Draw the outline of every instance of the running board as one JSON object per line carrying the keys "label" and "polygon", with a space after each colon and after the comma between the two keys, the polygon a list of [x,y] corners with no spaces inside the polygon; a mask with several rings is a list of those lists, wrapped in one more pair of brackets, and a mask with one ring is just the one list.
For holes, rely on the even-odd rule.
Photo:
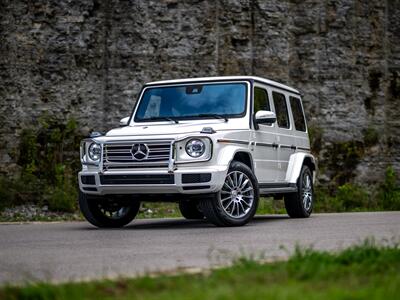
{"label": "running board", "polygon": [[293,193],[298,191],[297,186],[296,184],[278,183],[260,183],[259,186],[259,190],[260,196],[264,196],[274,194],[276,194]]}

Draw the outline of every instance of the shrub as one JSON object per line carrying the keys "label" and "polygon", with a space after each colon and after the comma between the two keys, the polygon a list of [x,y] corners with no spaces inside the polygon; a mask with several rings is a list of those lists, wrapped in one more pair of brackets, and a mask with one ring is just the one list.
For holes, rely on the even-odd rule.
{"label": "shrub", "polygon": [[83,137],[78,128],[76,121],[72,119],[65,121],[60,120],[48,115],[43,115],[39,120],[38,124],[33,124],[33,126],[22,131],[20,137],[20,142],[19,153],[17,162],[21,168],[21,172],[18,177],[9,179],[5,177],[1,177],[0,184],[0,194],[1,200],[0,209],[6,207],[27,203],[31,203],[39,205],[48,204],[51,210],[71,212],[76,210],[77,206],[77,185],[76,174],[80,167],[79,152],[79,145],[80,141]]}
{"label": "shrub", "polygon": [[374,146],[374,145],[378,144],[379,140],[379,135],[378,131],[374,128],[373,127],[369,127],[363,131],[364,139],[364,144],[368,147]]}
{"label": "shrub", "polygon": [[343,207],[343,211],[356,210],[362,210],[371,209],[371,203],[369,194],[366,192],[364,188],[354,184],[346,183],[338,188],[336,197],[338,201]]}
{"label": "shrub", "polygon": [[397,183],[397,177],[395,172],[392,166],[389,166],[386,170],[384,182],[380,185],[378,195],[378,200],[383,209],[388,210],[400,210],[400,187]]}
{"label": "shrub", "polygon": [[46,198],[50,210],[57,211],[72,212],[76,211],[77,207],[77,199],[78,195],[77,188],[75,182],[75,177],[73,173],[64,165],[60,164],[55,167],[56,175],[56,184],[53,186],[49,186],[47,189],[45,200]]}

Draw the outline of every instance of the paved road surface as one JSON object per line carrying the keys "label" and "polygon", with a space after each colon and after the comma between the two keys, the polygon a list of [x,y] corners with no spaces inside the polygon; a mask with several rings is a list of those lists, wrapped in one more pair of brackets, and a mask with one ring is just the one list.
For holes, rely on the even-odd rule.
{"label": "paved road surface", "polygon": [[[10,282],[14,283],[29,280],[50,280],[59,281],[85,279],[119,275],[137,275],[146,272],[169,270],[179,267],[208,267],[230,261],[233,256],[243,253],[259,255],[263,253],[267,258],[287,256],[287,251],[291,251],[297,242],[303,245],[311,245],[317,249],[335,250],[359,242],[367,237],[374,236],[377,240],[400,236],[400,212],[315,214],[310,219],[290,219],[285,216],[260,216],[246,226],[237,228],[218,228],[201,221],[189,221],[181,219],[164,219],[138,220],[123,229],[97,229],[85,222],[24,224],[0,224],[0,283]],[[284,246],[287,250],[282,250],[279,246]]]}

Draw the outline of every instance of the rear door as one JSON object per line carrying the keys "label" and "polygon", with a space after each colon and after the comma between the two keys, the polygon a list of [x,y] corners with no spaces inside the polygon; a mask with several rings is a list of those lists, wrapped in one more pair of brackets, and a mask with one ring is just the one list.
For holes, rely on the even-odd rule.
{"label": "rear door", "polygon": [[277,165],[277,175],[276,180],[279,182],[284,182],[286,177],[286,172],[288,167],[290,156],[296,151],[295,140],[293,134],[293,128],[290,115],[289,100],[285,92],[281,91],[282,90],[272,89],[272,96],[274,108],[277,117],[276,128],[276,142],[279,146],[278,150]]}
{"label": "rear door", "polygon": [[310,147],[309,141],[306,121],[302,104],[300,97],[296,95],[290,95],[289,98],[290,106],[293,118],[294,128],[295,144],[298,151],[309,151]]}

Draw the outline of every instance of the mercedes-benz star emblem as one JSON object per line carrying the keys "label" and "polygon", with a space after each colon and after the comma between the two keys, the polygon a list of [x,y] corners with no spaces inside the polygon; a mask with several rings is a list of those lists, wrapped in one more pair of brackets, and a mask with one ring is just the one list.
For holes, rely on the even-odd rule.
{"label": "mercedes-benz star emblem", "polygon": [[149,150],[148,146],[145,144],[133,144],[131,149],[131,153],[134,160],[136,160],[140,161],[148,158]]}

